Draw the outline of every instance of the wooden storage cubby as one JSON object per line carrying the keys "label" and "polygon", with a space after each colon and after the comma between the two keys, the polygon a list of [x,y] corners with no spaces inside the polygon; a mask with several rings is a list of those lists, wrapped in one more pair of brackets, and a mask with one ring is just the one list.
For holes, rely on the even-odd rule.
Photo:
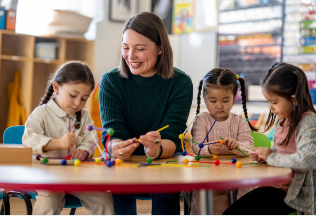
{"label": "wooden storage cubby", "polygon": [[[47,86],[49,80],[52,76],[54,72],[58,69],[59,65],[60,64],[49,63],[49,64],[41,62],[42,63],[35,62],[33,72],[34,70],[33,82],[37,85],[33,85],[32,88],[33,96],[34,100],[32,100],[32,110],[36,108],[39,104],[41,100],[40,100],[43,96]],[[42,80],[41,82],[37,82],[37,80]]]}
{"label": "wooden storage cubby", "polygon": [[[83,39],[62,38],[56,37],[41,37],[26,35],[16,34],[10,31],[2,30],[4,31],[0,31],[0,48],[1,52],[0,57],[0,137],[0,143],[2,143],[3,132],[7,126],[7,119],[9,108],[9,103],[7,87],[7,83],[14,81],[14,73],[17,68],[21,73],[21,84],[24,105],[26,112],[26,118],[39,104],[40,100],[44,93],[49,78],[60,66],[62,64],[68,61],[77,60],[86,63],[93,70],[93,60],[94,42]],[[56,59],[47,59],[35,58],[35,45],[37,41],[46,41],[51,41],[58,42],[59,46]],[[91,112],[91,100],[90,99],[85,107]]]}

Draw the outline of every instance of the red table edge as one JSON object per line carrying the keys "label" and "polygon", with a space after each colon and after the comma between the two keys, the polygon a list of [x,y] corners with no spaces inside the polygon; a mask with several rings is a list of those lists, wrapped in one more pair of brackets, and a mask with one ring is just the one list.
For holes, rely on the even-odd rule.
{"label": "red table edge", "polygon": [[0,182],[0,188],[20,190],[46,190],[60,192],[89,191],[110,191],[115,194],[125,194],[148,193],[169,193],[185,191],[190,191],[193,189],[197,190],[202,189],[219,190],[240,188],[254,186],[260,186],[275,185],[279,183],[284,183],[291,179],[292,173],[289,173],[284,175],[275,177],[267,178],[255,178],[245,179],[234,181],[205,182],[195,183],[165,183],[143,184],[131,184],[127,183],[113,184],[115,183],[107,184],[67,184],[63,183],[59,184],[36,184],[14,183],[6,183]]}

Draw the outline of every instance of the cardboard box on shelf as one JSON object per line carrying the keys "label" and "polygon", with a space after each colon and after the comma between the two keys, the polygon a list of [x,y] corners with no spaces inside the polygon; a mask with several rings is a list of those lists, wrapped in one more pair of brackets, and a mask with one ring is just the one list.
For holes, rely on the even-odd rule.
{"label": "cardboard box on shelf", "polygon": [[32,148],[24,146],[20,144],[0,144],[0,163],[31,163],[32,161]]}

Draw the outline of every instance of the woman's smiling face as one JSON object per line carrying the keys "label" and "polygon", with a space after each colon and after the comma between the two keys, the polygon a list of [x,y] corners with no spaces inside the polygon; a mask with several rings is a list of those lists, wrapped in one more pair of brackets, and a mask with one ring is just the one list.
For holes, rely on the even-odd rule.
{"label": "woman's smiling face", "polygon": [[122,42],[122,55],[132,74],[141,76],[145,77],[149,77],[153,76],[156,72],[154,69],[159,55],[161,55],[162,51],[160,46],[158,46],[152,41],[146,37],[130,29],[129,29],[124,32]]}

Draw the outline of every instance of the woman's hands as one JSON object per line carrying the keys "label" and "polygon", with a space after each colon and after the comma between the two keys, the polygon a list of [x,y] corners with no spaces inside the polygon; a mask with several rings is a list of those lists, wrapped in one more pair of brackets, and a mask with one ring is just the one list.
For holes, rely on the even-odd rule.
{"label": "woman's hands", "polygon": [[136,138],[132,138],[134,139],[129,139],[124,141],[118,140],[113,140],[111,141],[116,142],[112,147],[112,149],[113,155],[117,157],[122,159],[123,161],[127,161],[135,150],[139,145],[140,144],[136,142]]}
{"label": "woman's hands", "polygon": [[139,145],[139,143],[143,144],[147,153],[147,155],[151,156],[155,156],[160,146],[162,140],[161,139],[160,133],[156,131],[151,131],[141,136],[138,142],[136,142],[136,138],[130,139],[124,141],[120,140],[113,140],[111,141],[115,143],[112,148],[113,155],[125,161],[129,160],[130,157],[135,150]]}
{"label": "woman's hands", "polygon": [[162,139],[161,141],[161,137],[160,132],[156,131],[151,131],[141,136],[140,137],[139,143],[143,144],[145,148],[147,155],[152,157],[156,155],[160,146]]}
{"label": "woman's hands", "polygon": [[249,155],[253,161],[261,162],[262,161],[266,161],[268,156],[272,153],[271,149],[267,147],[258,147],[253,150],[256,153],[249,152]]}

